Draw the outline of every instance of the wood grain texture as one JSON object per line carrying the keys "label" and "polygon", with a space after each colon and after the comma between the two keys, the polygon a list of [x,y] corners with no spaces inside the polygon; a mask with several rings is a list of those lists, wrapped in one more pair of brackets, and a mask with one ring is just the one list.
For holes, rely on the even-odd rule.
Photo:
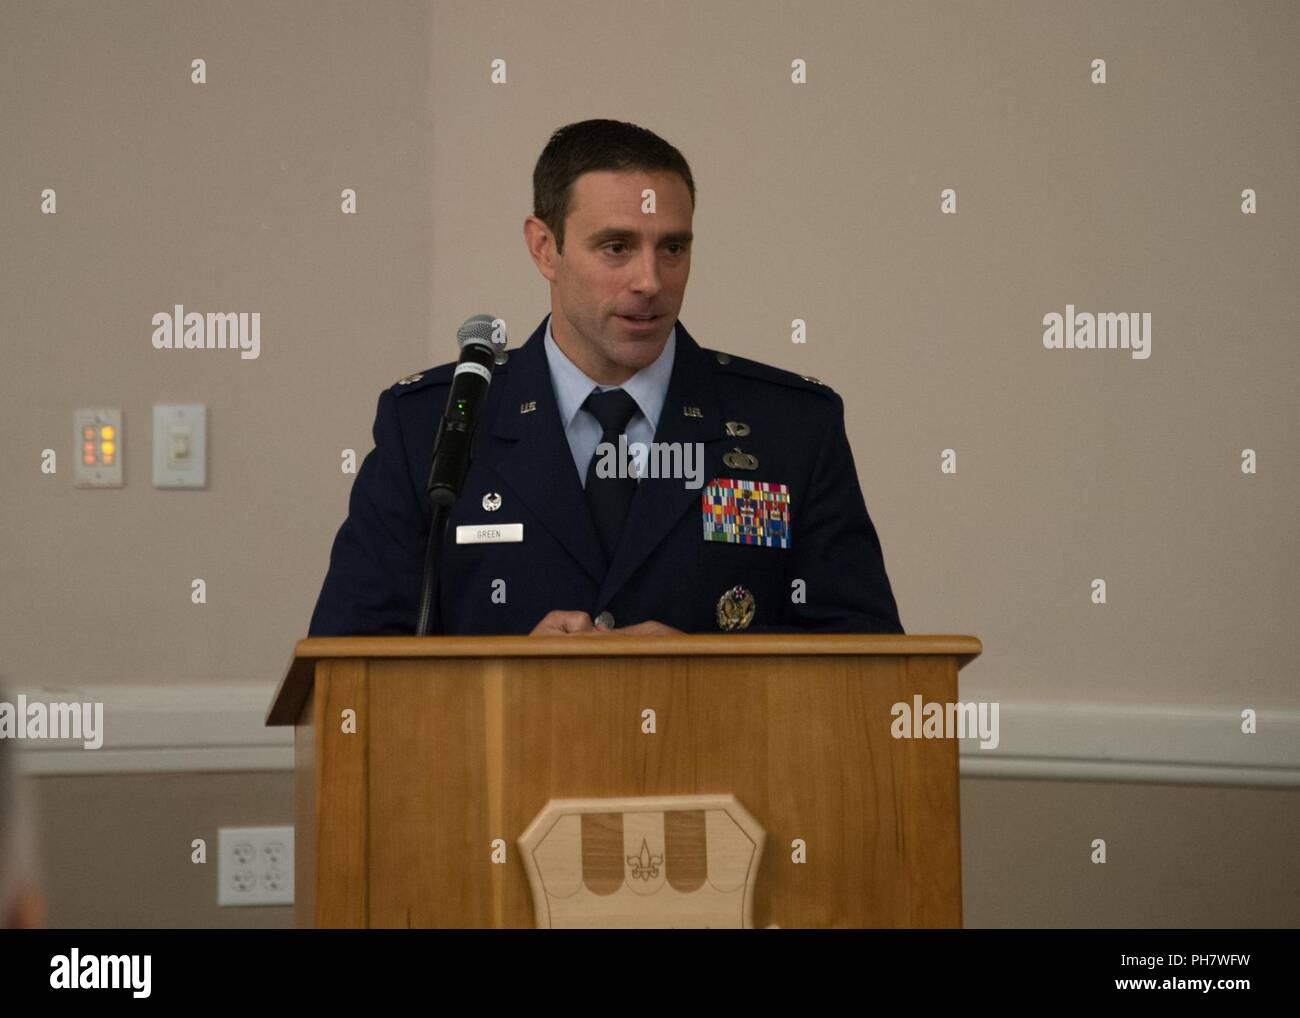
{"label": "wood grain texture", "polygon": [[300,929],[316,926],[316,897],[315,890],[317,846],[315,741],[317,728],[314,707],[316,694],[311,691],[294,731],[295,815],[295,896],[294,909],[295,923]]}
{"label": "wood grain texture", "polygon": [[582,875],[582,886],[596,896],[611,896],[623,886],[625,869],[623,857],[624,841],[623,816],[619,813],[596,813],[586,812],[581,815],[579,846]]}
{"label": "wood grain texture", "polygon": [[665,861],[667,881],[674,889],[683,893],[691,893],[702,887],[708,876],[709,846],[706,829],[706,815],[703,809],[668,811],[664,816]]}
{"label": "wood grain texture", "polygon": [[[940,703],[956,699],[957,658],[884,653],[735,655],[736,643],[732,654],[521,654],[489,661],[453,655],[424,660],[393,655],[360,662],[322,660],[317,735],[319,854],[316,919],[320,925],[475,927],[534,925],[531,894],[514,842],[549,799],[732,793],[769,833],[754,892],[754,925],[792,927],[960,926],[957,744],[951,740],[896,740],[890,736],[891,706],[918,693]],[[337,714],[345,702],[362,704],[358,736],[338,736]],[[491,862],[495,838],[509,847],[505,865]],[[656,733],[642,732],[642,710],[655,711]],[[796,838],[806,847],[806,863],[791,862]],[[573,639],[546,640],[556,652]]]}
{"label": "wood grain texture", "polygon": [[[315,693],[316,817],[317,870],[314,888],[317,927],[332,928],[365,926],[367,918],[369,802],[368,751],[375,731],[367,704],[368,688],[366,662],[342,659],[318,662]],[[342,729],[342,714],[347,708],[356,712],[356,734],[346,734]]]}
{"label": "wood grain texture", "polygon": [[960,669],[983,650],[977,638],[961,635],[753,634],[691,634],[676,636],[625,636],[609,632],[574,636],[430,637],[320,637],[301,640],[274,696],[267,718],[267,725],[294,725],[313,681],[315,661],[324,659],[421,658],[475,657],[482,658],[612,656],[677,656],[850,655],[861,654],[892,656],[936,655],[954,656]]}
{"label": "wood grain texture", "polygon": [[[902,748],[900,773],[907,785],[898,801],[915,804],[904,816],[902,827],[906,854],[919,864],[908,871],[910,910],[921,927],[960,925],[961,884],[960,813],[958,798],[959,744],[956,739],[906,739],[893,741]],[[957,682],[951,664],[935,658],[909,658],[906,663],[906,675],[895,700],[906,703],[919,693],[925,702],[942,703],[957,701]]]}

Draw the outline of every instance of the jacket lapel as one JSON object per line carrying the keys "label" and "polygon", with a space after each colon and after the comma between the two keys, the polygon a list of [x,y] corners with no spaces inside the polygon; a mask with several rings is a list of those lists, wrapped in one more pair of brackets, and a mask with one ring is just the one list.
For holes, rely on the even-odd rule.
{"label": "jacket lapel", "polygon": [[[733,440],[728,438],[713,380],[714,368],[711,356],[695,342],[679,320],[673,371],[654,437],[654,443],[682,443],[682,447],[699,442],[703,448],[702,485],[722,472],[722,457]],[[601,607],[611,600],[693,505],[699,513],[705,489],[688,487],[684,478],[644,478],[640,480],[618,548],[602,585],[598,600]],[[686,416],[687,408],[698,408],[701,416]],[[700,537],[703,541],[703,522]]]}
{"label": "jacket lapel", "polygon": [[[598,584],[606,576],[606,561],[559,416],[544,347],[546,318],[523,346],[510,354],[503,395],[497,409],[490,442],[485,459],[543,526],[573,557]],[[535,403],[535,409],[523,409]]]}

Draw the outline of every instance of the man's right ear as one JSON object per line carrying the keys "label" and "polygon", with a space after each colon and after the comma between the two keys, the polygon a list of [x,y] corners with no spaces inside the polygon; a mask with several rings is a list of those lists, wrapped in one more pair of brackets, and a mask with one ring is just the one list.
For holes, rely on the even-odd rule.
{"label": "man's right ear", "polygon": [[524,221],[524,236],[527,249],[539,271],[549,282],[555,282],[556,277],[555,260],[556,256],[555,239],[546,224],[534,215],[529,215]]}

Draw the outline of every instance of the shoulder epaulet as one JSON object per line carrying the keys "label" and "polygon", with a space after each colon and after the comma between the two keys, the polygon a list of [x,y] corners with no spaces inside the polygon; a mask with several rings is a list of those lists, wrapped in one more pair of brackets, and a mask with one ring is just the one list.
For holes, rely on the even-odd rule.
{"label": "shoulder epaulet", "polygon": [[832,389],[818,378],[789,371],[743,357],[719,351],[707,351],[724,370],[749,377],[832,396],[836,395]]}
{"label": "shoulder epaulet", "polygon": [[[423,390],[436,385],[445,385],[450,384],[457,362],[449,362],[400,378],[391,388],[395,395],[400,396]],[[505,372],[506,364],[498,364],[494,369],[494,377]]]}
{"label": "shoulder epaulet", "polygon": [[390,388],[394,395],[401,396],[425,389],[437,384],[446,384],[450,381],[454,365],[447,364],[432,368],[405,376],[394,383]]}

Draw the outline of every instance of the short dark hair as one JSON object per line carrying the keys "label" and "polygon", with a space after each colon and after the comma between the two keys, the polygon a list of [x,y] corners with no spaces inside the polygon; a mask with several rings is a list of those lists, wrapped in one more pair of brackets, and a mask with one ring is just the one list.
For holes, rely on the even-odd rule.
{"label": "short dark hair", "polygon": [[635,124],[605,119],[592,119],[563,126],[553,133],[537,162],[533,172],[534,214],[546,224],[556,238],[557,252],[563,254],[564,226],[571,203],[573,182],[584,173],[594,171],[669,171],[678,173],[687,185],[694,210],[696,197],[694,181],[687,161],[677,149],[652,132]]}

